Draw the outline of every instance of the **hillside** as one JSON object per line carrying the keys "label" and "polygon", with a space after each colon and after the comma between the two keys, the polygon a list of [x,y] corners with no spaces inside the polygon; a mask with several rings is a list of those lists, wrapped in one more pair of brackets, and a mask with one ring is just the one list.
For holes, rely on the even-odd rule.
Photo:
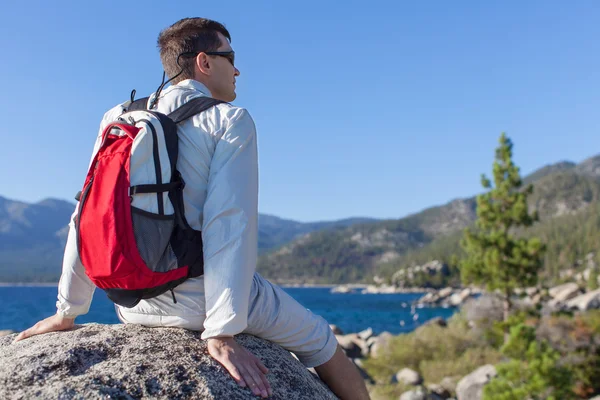
{"label": "hillside", "polygon": [[[376,274],[387,276],[406,265],[438,259],[448,261],[451,254],[459,252],[458,242],[462,230],[475,221],[475,197],[466,199],[454,200],[445,205],[426,209],[421,212],[401,219],[356,225],[333,231],[308,234],[284,246],[278,250],[262,256],[259,263],[259,270],[265,275],[283,282],[350,282],[358,280],[369,280]],[[536,228],[542,231],[551,225],[554,231],[561,226],[569,227],[562,235],[578,237],[579,225],[572,221],[579,221],[581,213],[600,201],[600,155],[577,164],[564,162],[546,166],[525,177],[524,181],[533,182],[535,189],[530,199],[530,207],[539,211],[541,221]],[[549,255],[564,252],[559,242],[554,238],[555,243],[549,243]],[[552,265],[551,270],[559,268]]]}
{"label": "hillside", "polygon": [[259,232],[258,247],[261,252],[276,248],[301,236],[308,233],[321,230],[339,227],[345,227],[360,223],[372,222],[377,220],[370,218],[350,218],[336,221],[314,222],[304,223],[292,220],[280,218],[272,215],[264,214],[259,214]]}

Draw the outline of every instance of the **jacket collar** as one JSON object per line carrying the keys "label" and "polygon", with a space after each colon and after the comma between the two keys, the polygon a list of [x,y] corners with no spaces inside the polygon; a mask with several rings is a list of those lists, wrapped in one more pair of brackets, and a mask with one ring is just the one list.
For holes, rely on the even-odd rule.
{"label": "jacket collar", "polygon": [[173,86],[173,88],[179,88],[196,90],[201,92],[205,95],[209,97],[213,97],[212,96],[210,92],[206,86],[202,83],[198,81],[191,79],[186,79]]}

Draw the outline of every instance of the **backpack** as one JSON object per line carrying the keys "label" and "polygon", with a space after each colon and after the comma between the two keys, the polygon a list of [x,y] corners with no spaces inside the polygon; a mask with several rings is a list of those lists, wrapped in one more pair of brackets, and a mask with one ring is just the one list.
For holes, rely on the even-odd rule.
{"label": "backpack", "polygon": [[80,205],[75,221],[78,254],[86,273],[94,284],[105,291],[110,300],[119,305],[130,308],[138,304],[140,300],[155,297],[170,290],[176,304],[173,288],[190,278],[203,275],[202,233],[191,228],[185,218],[183,198],[184,182],[177,168],[178,148],[177,124],[222,102],[208,97],[199,97],[191,100],[168,115],[146,109],[148,97],[130,102],[121,115],[103,130],[101,144],[90,165],[82,190],[76,197]]}

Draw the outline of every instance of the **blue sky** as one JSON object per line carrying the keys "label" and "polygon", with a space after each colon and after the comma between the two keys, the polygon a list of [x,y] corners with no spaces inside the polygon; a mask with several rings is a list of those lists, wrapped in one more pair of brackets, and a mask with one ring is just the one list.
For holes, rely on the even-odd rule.
{"label": "blue sky", "polygon": [[328,220],[354,216],[396,218],[460,197],[480,193],[480,173],[490,173],[498,137],[503,130],[515,142],[515,160],[524,175],[544,165],[563,160],[579,162],[600,152],[600,1],[394,1],[309,1],[295,2],[219,1],[104,1],[8,2],[0,15],[0,74],[3,78],[3,93],[0,97],[0,196],[32,203],[50,197],[71,200],[83,182],[100,119],[105,110],[127,98],[132,88],[146,96],[158,87],[162,72],[155,41],[160,30],[186,16],[202,16],[222,21],[230,31],[239,69],[237,105],[248,108],[258,127],[260,174],[260,212],[303,221]]}

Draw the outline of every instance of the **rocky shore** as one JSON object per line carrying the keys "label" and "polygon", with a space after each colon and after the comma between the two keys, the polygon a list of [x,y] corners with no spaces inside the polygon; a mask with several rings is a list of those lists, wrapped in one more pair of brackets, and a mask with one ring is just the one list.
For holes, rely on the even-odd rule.
{"label": "rocky shore", "polygon": [[[484,387],[498,374],[496,366],[503,356],[491,347],[475,349],[475,353],[491,350],[493,363],[483,363],[486,356],[479,356],[483,362],[461,376],[451,375],[445,376],[434,382],[427,381],[421,373],[414,368],[400,366],[396,372],[391,372],[382,380],[381,376],[377,379],[369,373],[369,364],[372,371],[373,360],[388,359],[390,353],[401,351],[399,337],[410,335],[424,347],[438,335],[443,338],[449,322],[439,318],[423,322],[413,333],[396,335],[385,332],[375,335],[371,328],[355,333],[344,333],[338,327],[331,325],[341,346],[359,369],[369,384],[372,392],[377,393],[377,387],[402,388],[403,393],[373,398],[408,400],[482,400]],[[534,311],[538,314],[536,332],[539,339],[544,338],[556,348],[560,349],[575,361],[588,351],[594,354],[599,348],[600,332],[595,327],[581,325],[587,314],[592,321],[600,314],[589,314],[595,310],[600,310],[600,289],[595,289],[592,280],[595,275],[590,272],[595,267],[589,260],[586,269],[564,271],[562,277],[565,282],[547,287],[540,286],[516,289],[511,299],[514,312]],[[458,309],[457,316],[466,320],[468,333],[481,338],[493,325],[493,321],[501,321],[503,313],[502,295],[498,293],[488,293],[478,287],[447,287],[439,289],[411,288],[381,282],[374,285],[340,285],[331,289],[332,293],[425,293],[411,304],[414,308],[430,307],[454,307]],[[600,400],[600,397],[580,395],[582,399]],[[448,331],[447,335],[457,335]]]}
{"label": "rocky shore", "polygon": [[[424,378],[416,371],[409,368],[403,368],[390,376],[390,383],[403,385],[403,387],[412,388],[406,391],[400,396],[399,400],[479,400],[484,386],[497,374],[494,365],[485,365],[475,370],[471,373],[463,377],[445,377],[439,383],[424,385]],[[364,361],[368,358],[377,358],[387,351],[391,340],[394,336],[387,331],[375,336],[370,328],[362,332],[345,334],[335,325],[331,325],[340,345],[359,370],[368,384],[373,388],[378,383],[364,370]],[[440,318],[436,318],[423,326],[433,324],[443,327],[447,326],[445,321]]]}
{"label": "rocky shore", "polygon": [[[435,340],[435,335],[444,336],[444,330],[448,329],[448,322],[441,318],[435,318],[425,322],[412,333],[396,335],[385,332],[375,335],[371,328],[355,333],[343,333],[336,325],[331,326],[341,346],[349,357],[360,370],[367,383],[371,385],[370,390],[376,392],[378,386],[396,385],[405,389],[400,395],[399,400],[482,400],[483,388],[497,375],[496,364],[484,364],[461,376],[452,375],[443,377],[437,382],[425,382],[424,378],[416,369],[401,367],[394,373],[390,373],[387,380],[378,380],[370,374],[365,366],[374,360],[382,358],[398,350],[399,343],[395,340],[400,336],[412,335],[423,346],[427,346],[427,340]],[[571,282],[547,289],[529,288],[518,290],[514,300],[516,308],[523,310],[536,308],[542,312],[543,327],[539,329],[538,335],[547,336],[561,342],[567,337],[577,337],[575,346],[579,351],[587,345],[582,345],[581,331],[586,332],[585,328],[575,326],[572,332],[565,331],[564,323],[552,316],[557,312],[573,312],[577,315],[585,315],[588,311],[600,309],[600,290],[589,291]],[[492,321],[502,320],[502,298],[496,294],[477,291],[469,288],[459,289],[445,288],[425,295],[414,303],[426,306],[439,306],[444,304],[460,307],[459,318],[465,318],[470,334],[481,338],[483,330],[489,328]],[[589,345],[591,350],[600,338],[599,331],[595,337],[592,331]],[[600,400],[600,397],[590,397],[594,400]],[[448,335],[456,335],[448,330]],[[392,397],[379,397],[385,400]]]}

